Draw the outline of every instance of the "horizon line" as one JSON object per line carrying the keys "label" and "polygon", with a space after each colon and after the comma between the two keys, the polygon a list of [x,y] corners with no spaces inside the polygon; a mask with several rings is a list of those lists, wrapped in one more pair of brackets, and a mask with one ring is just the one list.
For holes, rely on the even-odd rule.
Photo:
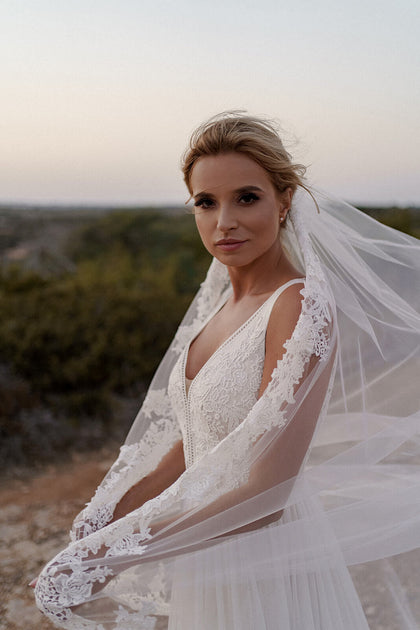
{"label": "horizon line", "polygon": [[[136,202],[120,201],[35,201],[20,200],[6,201],[0,200],[0,210],[13,209],[64,209],[79,209],[83,208],[90,209],[125,209],[158,208],[176,209],[183,208],[187,209],[185,202],[177,201],[164,202],[150,201],[140,201]],[[342,199],[356,208],[362,207],[363,208],[409,209],[420,210],[420,201],[416,202],[377,201],[373,202],[363,201],[349,201]]]}

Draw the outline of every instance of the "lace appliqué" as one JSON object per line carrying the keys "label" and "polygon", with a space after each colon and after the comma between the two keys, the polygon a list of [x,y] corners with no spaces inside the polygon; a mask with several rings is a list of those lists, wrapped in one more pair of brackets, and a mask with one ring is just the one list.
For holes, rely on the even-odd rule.
{"label": "lace appliqu\u00e9", "polygon": [[153,603],[145,602],[143,605],[143,609],[139,612],[130,612],[121,606],[120,606],[116,617],[117,627],[118,630],[133,630],[133,628],[140,628],[143,630],[152,630],[155,628],[156,620],[149,615],[155,613],[155,608]]}
{"label": "lace appliqu\u00e9", "polygon": [[104,625],[84,620],[80,617],[73,614],[71,607],[84,603],[91,595],[94,582],[104,583],[107,578],[113,576],[113,571],[104,564],[88,569],[83,565],[83,558],[87,557],[90,552],[86,549],[78,549],[74,551],[70,548],[60,555],[60,565],[55,560],[49,563],[39,578],[36,586],[35,593],[37,604],[43,611],[57,626],[75,630],[87,629],[105,630]]}
{"label": "lace appliqu\u00e9", "polygon": [[187,325],[181,325],[178,329],[171,347],[172,351],[178,354],[183,350],[185,346],[195,335],[204,321],[212,311],[224,292],[229,286],[229,276],[225,266],[214,258],[209,269],[205,280],[202,284],[196,299],[196,314],[192,322]]}
{"label": "lace appliqu\u00e9", "polygon": [[141,410],[146,418],[150,418],[154,415],[162,417],[172,417],[172,409],[170,400],[165,389],[157,389],[155,390],[150,390],[145,399]]}
{"label": "lace appliqu\u00e9", "polygon": [[156,468],[159,462],[163,457],[182,436],[177,421],[174,417],[170,402],[165,390],[151,390],[145,400],[141,411],[148,419],[154,414],[158,417],[150,425],[140,442],[134,444],[121,446],[120,455],[88,505],[75,519],[70,536],[72,541],[79,540],[105,527],[112,519],[115,507],[124,494],[136,483]]}

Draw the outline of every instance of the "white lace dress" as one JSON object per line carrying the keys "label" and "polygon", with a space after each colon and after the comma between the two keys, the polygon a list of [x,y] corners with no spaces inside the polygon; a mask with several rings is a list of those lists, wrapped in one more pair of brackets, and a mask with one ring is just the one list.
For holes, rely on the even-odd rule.
{"label": "white lace dress", "polygon": [[[185,372],[189,349],[193,339],[187,342],[176,363],[169,380],[168,392],[182,432],[186,467],[190,466],[208,452],[228,434],[241,423],[257,400],[264,366],[266,329],[273,305],[281,293],[290,286],[297,283],[304,284],[304,278],[297,278],[289,281],[278,288],[215,352],[202,367],[194,379],[187,384]],[[232,290],[228,289],[202,325],[202,330],[229,297]],[[200,331],[195,331],[194,339]]]}
{"label": "white lace dress", "polygon": [[[266,630],[281,628],[287,630],[301,630],[316,628],[335,628],[342,630],[368,630],[364,614],[347,571],[330,565],[327,560],[320,581],[314,572],[312,581],[322,585],[326,592],[321,594],[310,584],[311,576],[291,575],[287,560],[284,567],[273,561],[272,574],[259,575],[258,568],[245,567],[243,578],[228,580],[234,558],[250,552],[247,538],[234,537],[212,548],[210,552],[202,551],[200,561],[187,555],[176,558],[173,579],[168,630],[203,630],[251,628]],[[186,379],[185,372],[189,349],[193,340],[228,299],[231,290],[226,291],[199,329],[195,329],[180,355],[169,378],[168,393],[182,432],[186,467],[191,467],[238,426],[256,403],[264,367],[266,330],[272,309],[279,295],[292,284],[305,284],[305,278],[296,278],[282,285],[211,356],[192,380]],[[278,554],[279,540],[275,522],[264,527],[271,530],[270,541],[274,559]],[[295,509],[283,511],[282,523],[291,522],[304,516]],[[324,595],[336,607],[343,604],[333,623],[330,607],[323,604]]]}

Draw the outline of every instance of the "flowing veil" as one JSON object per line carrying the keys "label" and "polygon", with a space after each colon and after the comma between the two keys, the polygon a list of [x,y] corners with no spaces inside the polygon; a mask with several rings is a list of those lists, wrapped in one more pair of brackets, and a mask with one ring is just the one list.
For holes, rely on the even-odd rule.
{"label": "flowing veil", "polygon": [[[349,205],[313,189],[320,213],[306,190],[297,191],[281,241],[291,261],[306,277],[301,314],[265,392],[235,429],[193,464],[166,490],[117,522],[110,523],[116,503],[132,485],[149,475],[182,436],[168,394],[172,370],[185,344],[192,340],[230,285],[226,267],[214,260],[155,376],[120,455],[84,511],[75,519],[70,545],[45,567],[36,584],[37,605],[60,627],[73,629],[120,630],[155,628],[167,616],[170,630],[355,630],[389,628],[412,630],[420,627],[420,612],[413,606],[416,584],[406,578],[406,554],[420,548],[420,276],[420,242],[381,224]],[[366,582],[379,597],[372,605],[365,593]]]}

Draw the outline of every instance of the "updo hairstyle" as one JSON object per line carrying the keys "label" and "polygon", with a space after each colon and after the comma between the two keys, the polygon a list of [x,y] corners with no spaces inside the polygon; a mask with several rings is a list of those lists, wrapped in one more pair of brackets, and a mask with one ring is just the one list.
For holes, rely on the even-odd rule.
{"label": "updo hairstyle", "polygon": [[293,194],[298,186],[306,188],[302,180],[307,168],[301,164],[292,163],[291,156],[286,150],[272,122],[236,111],[220,113],[202,124],[194,131],[190,139],[189,145],[182,158],[182,169],[186,186],[192,195],[191,174],[194,166],[198,159],[202,157],[234,152],[243,153],[260,165],[268,174],[274,187],[279,193],[283,193],[287,188],[292,188]]}

